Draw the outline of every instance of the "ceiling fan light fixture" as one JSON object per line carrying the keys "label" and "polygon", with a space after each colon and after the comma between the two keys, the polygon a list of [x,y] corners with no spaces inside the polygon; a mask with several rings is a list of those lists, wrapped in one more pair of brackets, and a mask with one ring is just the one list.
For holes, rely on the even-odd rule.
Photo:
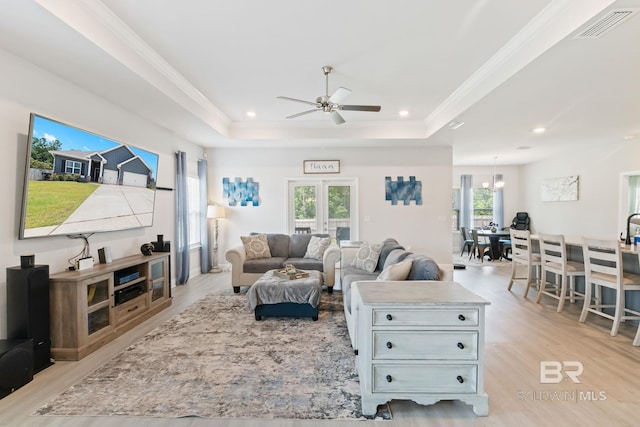
{"label": "ceiling fan light fixture", "polygon": [[294,118],[317,111],[322,111],[329,114],[330,118],[338,125],[346,122],[338,112],[338,110],[350,111],[373,112],[379,112],[382,107],[375,105],[345,105],[341,103],[347,96],[351,94],[351,90],[340,86],[332,95],[329,95],[329,88],[328,79],[329,75],[334,69],[330,66],[323,66],[322,70],[325,77],[325,94],[317,98],[315,102],[308,101],[284,96],[279,96],[276,98],[296,102],[314,106],[315,109],[305,111],[288,116],[286,118]]}

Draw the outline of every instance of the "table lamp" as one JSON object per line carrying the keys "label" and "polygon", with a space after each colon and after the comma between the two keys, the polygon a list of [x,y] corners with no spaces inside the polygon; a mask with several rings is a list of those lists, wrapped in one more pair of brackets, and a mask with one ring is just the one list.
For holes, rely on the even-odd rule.
{"label": "table lamp", "polygon": [[207,219],[213,219],[213,234],[212,257],[212,267],[210,271],[212,273],[218,273],[222,271],[219,267],[218,264],[217,254],[218,250],[218,219],[227,217],[223,206],[209,205],[207,209]]}

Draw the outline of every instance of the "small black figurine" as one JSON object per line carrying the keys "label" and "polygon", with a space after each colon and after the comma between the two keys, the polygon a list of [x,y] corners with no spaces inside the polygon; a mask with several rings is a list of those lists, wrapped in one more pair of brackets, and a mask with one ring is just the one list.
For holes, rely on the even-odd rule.
{"label": "small black figurine", "polygon": [[146,244],[141,245],[140,250],[143,255],[148,256],[152,255],[153,251],[153,245],[149,243],[144,243]]}

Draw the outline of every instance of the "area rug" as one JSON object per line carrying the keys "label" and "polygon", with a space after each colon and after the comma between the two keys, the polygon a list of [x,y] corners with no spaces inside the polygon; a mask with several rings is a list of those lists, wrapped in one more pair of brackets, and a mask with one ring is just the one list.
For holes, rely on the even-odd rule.
{"label": "area rug", "polygon": [[355,357],[350,345],[342,305],[341,293],[322,295],[318,322],[303,318],[268,318],[257,322],[247,306],[245,295],[210,295],[195,303],[142,338],[113,359],[37,411],[35,415],[122,416],[174,418],[178,417],[324,419],[392,418],[388,406],[382,404],[376,417],[362,417],[358,378],[355,368]]}

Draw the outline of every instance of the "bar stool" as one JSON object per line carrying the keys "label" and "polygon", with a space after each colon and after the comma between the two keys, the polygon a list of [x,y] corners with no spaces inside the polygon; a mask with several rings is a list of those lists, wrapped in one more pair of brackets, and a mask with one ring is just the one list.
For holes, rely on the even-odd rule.
{"label": "bar stool", "polygon": [[[559,300],[557,308],[557,312],[562,312],[566,300],[568,299],[574,303],[577,296],[584,299],[584,294],[577,293],[575,290],[575,276],[585,276],[585,267],[582,263],[568,260],[564,236],[539,233],[539,240],[541,260],[541,271],[539,292],[536,303],[540,303],[543,294]],[[547,273],[551,273],[555,274],[555,283],[547,282]],[[566,288],[569,283],[569,289]]]}
{"label": "bar stool", "polygon": [[[617,240],[604,240],[583,238],[583,248],[585,271],[585,288],[584,303],[579,322],[585,322],[588,314],[593,313],[614,321],[609,335],[616,336],[618,332],[620,322],[627,320],[640,320],[640,313],[625,307],[625,291],[640,291],[640,275],[623,272],[620,244]],[[613,289],[616,294],[615,304],[603,304],[601,293],[601,287]],[[640,331],[634,340],[633,345],[640,345]],[[614,314],[612,315],[602,310],[606,308],[614,308]],[[595,297],[592,296],[592,284],[595,291]]]}
{"label": "bar stool", "polygon": [[[529,230],[520,230],[510,229],[510,237],[512,249],[512,268],[511,277],[509,282],[508,289],[510,291],[515,280],[526,280],[526,287],[524,297],[527,298],[532,281],[532,272],[535,267],[538,279],[540,277],[539,270],[541,263],[540,254],[532,253],[531,246],[531,239]],[[526,267],[526,276],[517,276],[518,265]]]}

